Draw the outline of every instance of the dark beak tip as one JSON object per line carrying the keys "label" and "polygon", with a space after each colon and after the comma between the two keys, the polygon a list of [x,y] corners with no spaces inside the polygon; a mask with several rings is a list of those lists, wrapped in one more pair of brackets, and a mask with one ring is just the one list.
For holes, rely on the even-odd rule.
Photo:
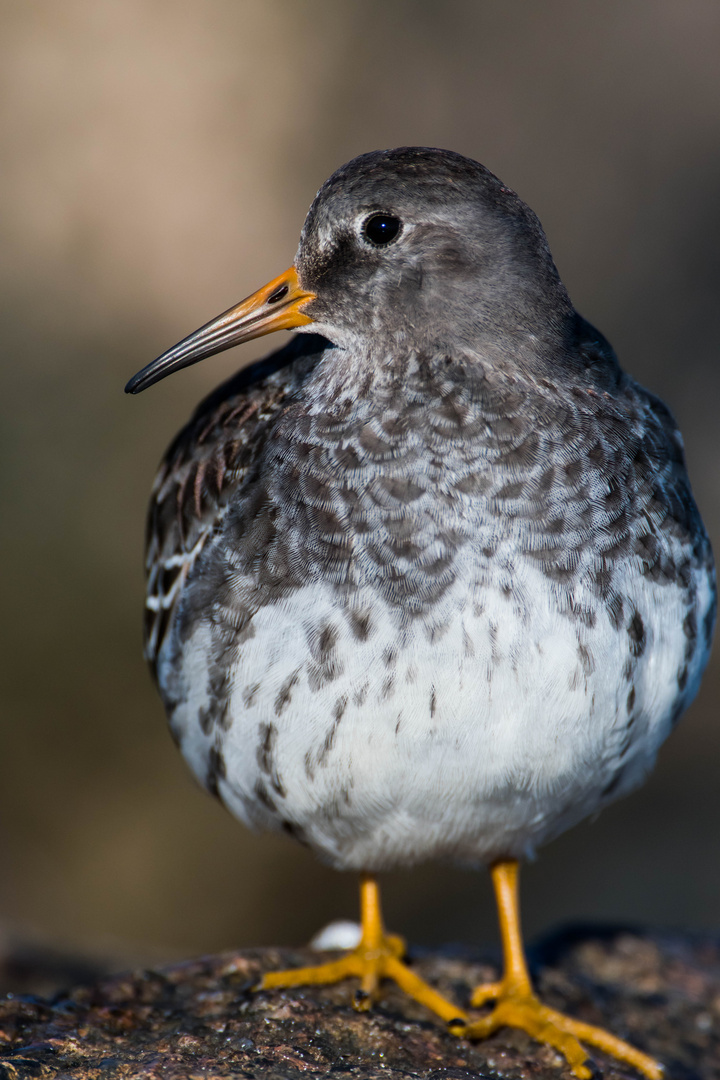
{"label": "dark beak tip", "polygon": [[134,395],[142,391],[143,387],[137,384],[140,382],[137,375],[131,378],[126,384],[124,388],[124,393]]}

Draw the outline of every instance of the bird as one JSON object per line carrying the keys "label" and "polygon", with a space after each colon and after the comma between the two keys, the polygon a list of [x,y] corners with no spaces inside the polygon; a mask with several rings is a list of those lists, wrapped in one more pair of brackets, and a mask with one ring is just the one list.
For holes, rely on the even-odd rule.
{"label": "bird", "polygon": [[[287,832],[333,868],[360,874],[361,936],[357,947],[336,961],[263,976],[261,990],[359,979],[355,1006],[369,1009],[388,978],[466,1038],[480,1039],[505,1026],[520,1028],[563,1055],[576,1078],[590,1078],[587,1047],[599,1049],[653,1079],[663,1075],[660,1063],[609,1033],[544,1006],[533,989],[524,953],[518,901],[518,866],[539,846],[642,783],[661,745],[694,696],[708,659],[717,609],[712,548],[689,485],[681,434],[667,406],[623,371],[609,342],[574,309],[534,211],[483,165],[450,150],[404,147],[362,154],[332,173],[311,204],[291,268],[148,364],[125,387],[133,395],[193,362],[282,328],[297,332],[284,348],[240,370],[206,399],[170,446],[154,482],[148,518],[145,646],[176,742],[200,782],[248,827]],[[377,875],[432,858],[489,868],[498,908],[503,954],[502,978],[473,991],[468,1012],[423,981],[404,960],[404,941],[384,929]]]}

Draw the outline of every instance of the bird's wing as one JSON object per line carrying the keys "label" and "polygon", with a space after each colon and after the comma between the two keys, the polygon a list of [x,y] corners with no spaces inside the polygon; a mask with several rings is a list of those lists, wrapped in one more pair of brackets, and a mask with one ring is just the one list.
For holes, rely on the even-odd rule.
{"label": "bird's wing", "polygon": [[209,538],[218,533],[229,505],[260,454],[274,421],[293,398],[301,384],[328,344],[316,335],[303,335],[262,363],[235,376],[206,399],[171,444],[159,468],[151,493],[146,532],[146,567],[145,654],[153,672],[187,578]]}

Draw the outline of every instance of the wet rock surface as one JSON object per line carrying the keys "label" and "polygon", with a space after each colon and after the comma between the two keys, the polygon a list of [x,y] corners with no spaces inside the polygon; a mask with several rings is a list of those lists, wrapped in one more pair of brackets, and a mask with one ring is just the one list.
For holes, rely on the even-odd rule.
{"label": "wet rock surface", "polygon": [[[571,1074],[555,1052],[517,1031],[503,1030],[481,1044],[471,1044],[448,1035],[441,1024],[387,983],[375,1011],[361,1015],[351,1008],[354,983],[253,994],[252,989],[261,971],[317,962],[317,955],[307,950],[257,949],[105,978],[46,999],[24,994],[0,999],[0,1080],[24,1078],[183,1080],[293,1080],[297,1078],[463,1080],[504,1077],[515,1080],[566,1080]],[[564,931],[542,942],[529,954],[535,980],[545,1002],[588,1022],[601,1025],[662,1060],[669,1078],[685,1080],[720,1078],[720,939],[593,928]],[[472,987],[499,975],[493,958],[461,949],[410,955],[417,972],[458,1003],[466,1007]],[[593,1051],[595,1077],[617,1080],[638,1075]]]}

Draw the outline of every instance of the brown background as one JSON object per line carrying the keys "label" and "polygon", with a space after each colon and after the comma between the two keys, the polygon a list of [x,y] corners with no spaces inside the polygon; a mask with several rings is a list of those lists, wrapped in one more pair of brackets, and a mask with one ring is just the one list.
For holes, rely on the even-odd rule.
{"label": "brown background", "polygon": [[[720,192],[720,7],[716,0],[545,0],[442,0],[116,0],[24,0],[0,10],[0,184],[2,303],[2,648],[0,756],[0,921],[72,947],[177,955],[253,943],[303,942],[331,917],[356,915],[355,883],[320,866],[290,840],[249,834],[195,786],[166,733],[162,711],[141,659],[142,535],[146,500],[157,459],[195,402],[238,363],[232,351],[189,370],[134,400],[122,394],[124,381],[157,353],[285,268],[293,257],[304,213],[319,184],[340,163],[364,150],[413,143],[450,147],[484,161],[534,207],[546,227],[557,262],[579,309],[610,337],[628,370],[670,402],[684,429],[696,493],[712,535],[720,539],[718,317]],[[590,918],[710,927],[720,924],[718,665],[642,791],[552,844],[525,873],[525,922],[532,933],[561,920]],[[434,866],[387,878],[388,921],[418,942],[495,940],[494,918],[485,877]]]}

